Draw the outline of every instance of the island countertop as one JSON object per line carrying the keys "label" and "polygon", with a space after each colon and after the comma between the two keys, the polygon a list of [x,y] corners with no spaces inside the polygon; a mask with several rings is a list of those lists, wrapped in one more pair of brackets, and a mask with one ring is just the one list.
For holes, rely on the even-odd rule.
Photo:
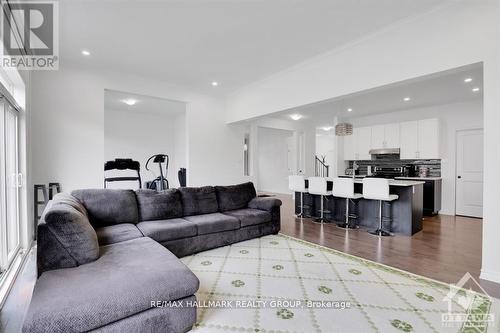
{"label": "island countertop", "polygon": [[430,180],[440,180],[443,178],[441,177],[395,177],[396,180],[419,180],[423,181]]}
{"label": "island countertop", "polygon": [[[382,205],[385,216],[392,217],[391,222],[385,221],[387,229],[394,233],[410,236],[422,230],[423,196],[425,181],[402,180],[388,179],[390,194],[394,194],[398,195],[398,199],[391,202],[391,205]],[[370,229],[377,228],[379,223],[378,219],[380,206],[380,201],[361,198],[354,202],[348,201],[344,198],[331,195],[324,196],[307,193],[295,192],[295,214],[300,213],[300,204],[302,196],[306,211],[305,215],[315,217],[320,216],[320,209],[324,206],[327,213],[327,219],[332,222],[341,221],[345,221],[346,204],[353,205],[353,211],[357,218],[356,223],[360,226]],[[354,189],[355,193],[363,193],[363,179],[354,179]],[[327,187],[330,191],[332,187],[332,178],[326,178],[327,182]]]}
{"label": "island countertop", "polygon": [[[419,185],[425,184],[425,181],[402,180],[401,180],[389,179],[389,186],[401,186],[405,187]],[[356,179],[355,178],[354,183],[358,184],[362,184],[364,180],[360,179]]]}

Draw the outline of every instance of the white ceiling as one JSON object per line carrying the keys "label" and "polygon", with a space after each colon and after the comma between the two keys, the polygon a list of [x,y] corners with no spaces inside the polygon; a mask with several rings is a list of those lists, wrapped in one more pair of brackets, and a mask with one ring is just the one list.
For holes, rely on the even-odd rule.
{"label": "white ceiling", "polygon": [[[482,64],[475,64],[454,69],[385,86],[340,97],[301,107],[272,114],[265,117],[291,120],[290,115],[299,114],[304,117],[298,121],[307,122],[317,126],[332,126],[334,115],[343,118],[349,118],[432,106],[463,102],[483,98],[483,71]],[[465,78],[472,78],[472,82],[464,83]],[[475,87],[481,88],[477,93],[471,90]],[[410,101],[404,101],[404,97],[411,97]],[[352,108],[351,113],[346,110]]]}
{"label": "white ceiling", "polygon": [[[104,101],[104,110],[110,110],[123,111],[140,112],[155,113],[168,114],[174,116],[181,114],[185,111],[185,103],[176,101],[147,96],[128,93],[119,91],[105,90]],[[137,100],[137,103],[133,105],[128,105],[122,101],[132,99]]]}
{"label": "white ceiling", "polygon": [[[121,71],[171,82],[207,92],[225,93],[371,33],[395,22],[422,13],[442,4],[445,0],[283,0],[257,0],[157,1],[67,0],[60,2],[60,53],[61,65],[68,64],[101,70]],[[89,50],[92,54],[87,57],[82,56],[81,49]],[[216,89],[209,84],[215,80],[221,84]]]}

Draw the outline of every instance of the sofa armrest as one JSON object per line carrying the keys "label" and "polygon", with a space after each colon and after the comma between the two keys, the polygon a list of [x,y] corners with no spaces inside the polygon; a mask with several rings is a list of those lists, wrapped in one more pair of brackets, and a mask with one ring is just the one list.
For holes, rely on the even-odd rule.
{"label": "sofa armrest", "polygon": [[282,205],[282,201],[276,198],[272,197],[255,197],[257,198],[253,198],[248,204],[249,209],[250,208],[262,210],[269,211],[276,207],[280,207]]}

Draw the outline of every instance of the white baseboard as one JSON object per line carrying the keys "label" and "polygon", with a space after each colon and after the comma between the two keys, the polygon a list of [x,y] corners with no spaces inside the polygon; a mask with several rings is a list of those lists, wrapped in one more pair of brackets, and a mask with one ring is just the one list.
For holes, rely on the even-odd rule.
{"label": "white baseboard", "polygon": [[497,283],[500,283],[500,272],[491,271],[487,271],[481,268],[480,279],[486,280]]}

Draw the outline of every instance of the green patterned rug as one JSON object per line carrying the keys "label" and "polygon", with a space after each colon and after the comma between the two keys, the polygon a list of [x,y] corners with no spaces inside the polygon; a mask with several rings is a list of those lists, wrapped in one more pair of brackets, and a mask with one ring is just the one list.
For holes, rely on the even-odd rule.
{"label": "green patterned rug", "polygon": [[181,259],[200,279],[200,288],[197,294],[198,304],[198,319],[193,331],[200,332],[366,332],[498,332],[498,313],[494,313],[495,318],[486,325],[485,314],[496,312],[497,300],[486,297],[481,294],[460,290],[450,298],[446,298],[450,290],[448,285],[287,236],[273,235],[247,241],[185,257]]}

